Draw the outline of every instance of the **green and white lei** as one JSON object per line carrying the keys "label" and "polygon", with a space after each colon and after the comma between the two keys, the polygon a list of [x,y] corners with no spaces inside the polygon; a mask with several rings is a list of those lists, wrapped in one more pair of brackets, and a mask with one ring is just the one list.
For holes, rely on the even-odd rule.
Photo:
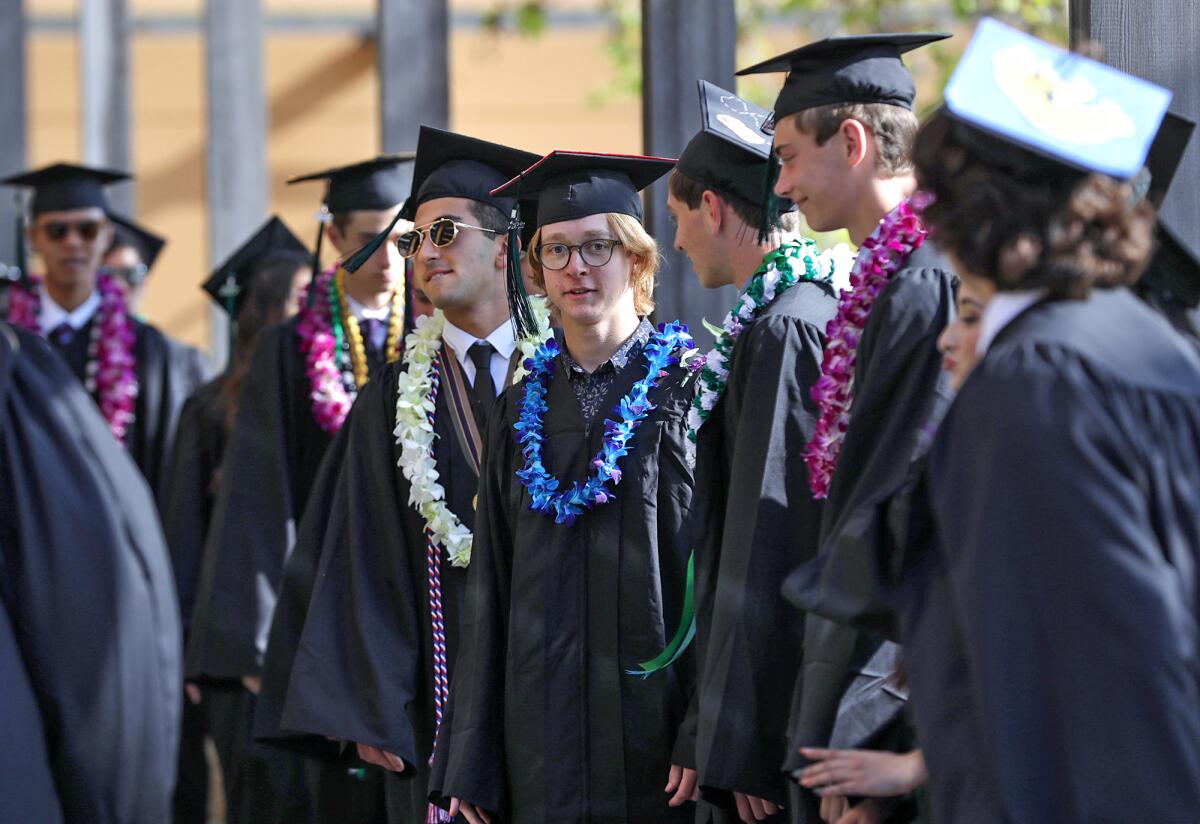
{"label": "green and white lei", "polygon": [[[440,483],[433,451],[435,436],[433,424],[436,398],[432,390],[434,363],[442,344],[441,338],[445,322],[443,313],[437,309],[433,315],[417,319],[414,330],[406,337],[403,358],[405,369],[398,374],[395,437],[401,453],[397,464],[410,485],[409,504],[422,516],[433,539],[444,548],[453,566],[466,567],[470,562],[473,534],[448,507],[444,488]],[[538,322],[538,333],[516,342],[522,358],[511,379],[514,385],[528,373],[523,364],[549,333],[549,309],[545,301],[534,298],[530,302]]]}
{"label": "green and white lei", "polygon": [[704,324],[717,337],[713,347],[704,357],[692,360],[690,368],[698,371],[698,390],[688,414],[688,438],[695,444],[698,432],[719,401],[729,377],[728,365],[732,357],[734,344],[747,325],[789,288],[803,280],[830,283],[837,289],[844,288],[843,282],[853,263],[853,254],[845,243],[821,252],[813,239],[802,237],[786,242],[765,256],[762,264],[749,281],[719,328]]}

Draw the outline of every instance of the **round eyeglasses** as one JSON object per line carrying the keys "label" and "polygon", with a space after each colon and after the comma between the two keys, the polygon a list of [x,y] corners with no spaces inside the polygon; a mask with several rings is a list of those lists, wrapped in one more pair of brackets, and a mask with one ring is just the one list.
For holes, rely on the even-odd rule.
{"label": "round eyeglasses", "polygon": [[541,243],[535,250],[537,261],[546,269],[553,271],[561,270],[568,265],[573,251],[577,250],[582,261],[585,265],[597,267],[607,264],[611,259],[614,247],[622,243],[617,239],[595,238],[576,245],[561,243]]}
{"label": "round eyeglasses", "polygon": [[424,235],[428,234],[430,240],[435,247],[443,248],[452,244],[461,230],[468,229],[486,232],[494,235],[499,233],[495,230],[471,225],[448,218],[440,218],[423,227],[417,227],[399,236],[396,241],[396,245],[401,255],[406,258],[410,258],[416,255],[421,247]]}

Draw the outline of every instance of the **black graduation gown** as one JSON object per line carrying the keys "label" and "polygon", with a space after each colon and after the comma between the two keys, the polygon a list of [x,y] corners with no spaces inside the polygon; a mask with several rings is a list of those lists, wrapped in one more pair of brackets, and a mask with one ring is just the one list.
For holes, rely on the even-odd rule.
{"label": "black graduation gown", "polygon": [[[136,340],[134,350],[139,390],[134,409],[134,420],[126,434],[125,445],[146,479],[160,504],[164,498],[173,441],[179,416],[186,399],[204,380],[203,364],[197,361],[197,351],[169,339],[156,328],[139,320],[131,319],[135,329]],[[74,336],[66,348],[51,344],[64,358],[81,384],[85,379],[93,317]]]}
{"label": "black graduation gown", "polygon": [[[1200,360],[1194,348],[1125,290],[1097,291],[1088,300],[1041,303],[1022,314],[1001,332],[963,387],[930,454],[930,495],[941,540],[942,585],[949,596],[939,604],[944,644],[910,645],[914,695],[920,695],[926,669],[957,685],[966,723],[952,728],[933,694],[917,705],[917,721],[929,764],[934,809],[940,821],[1019,822],[1107,821],[1192,822],[1200,813],[1200,409]],[[956,733],[942,741],[943,727]],[[962,792],[973,784],[984,792]]]}
{"label": "black graduation gown", "polygon": [[108,824],[159,824],[169,819],[181,699],[179,627],[168,559],[149,490],[91,402],[47,344],[30,334],[0,323],[0,731],[0,822],[51,824],[62,821]]}
{"label": "black graduation gown", "polygon": [[[406,367],[396,362],[365,387],[329,454],[341,468],[328,510],[319,567],[293,667],[281,725],[287,730],[371,745],[401,756],[407,768],[389,788],[388,809],[405,821],[424,822],[428,803],[429,764],[435,729],[432,634],[424,520],[409,503],[410,485],[398,465],[399,453],[394,436],[397,377]],[[451,510],[469,527],[473,524],[478,478],[460,446],[453,426],[447,390],[438,394],[435,418],[437,471]],[[452,673],[467,571],[451,565],[443,551],[440,569],[447,663]]]}
{"label": "black graduation gown", "polygon": [[[902,487],[925,450],[951,395],[936,343],[937,337],[954,315],[955,277],[933,241],[926,241],[899,269],[875,302],[858,346],[854,382],[854,399],[847,431],[822,516],[820,552],[836,553],[880,528],[878,502]],[[805,764],[797,749],[802,746],[828,745],[842,698],[883,642],[882,638],[815,615],[805,625],[804,656],[790,722],[787,773]],[[886,744],[896,720],[885,679],[874,679],[880,688],[881,708],[879,726],[861,741],[841,743],[859,746]],[[802,806],[793,810],[794,820],[817,822],[819,798],[805,791]]]}
{"label": "black graduation gown", "polygon": [[820,375],[826,326],[838,306],[831,286],[804,281],[785,292],[750,325],[735,344],[726,389],[698,436],[695,507],[697,523],[699,702],[696,760],[701,786],[712,802],[729,807],[733,789],[786,805],[788,790],[779,768],[786,755],[786,725],[800,660],[803,624],[780,593],[779,582],[799,564],[816,553],[821,507],[811,494],[805,463],[797,459],[811,437],[817,412],[810,390]]}
{"label": "black graduation gown", "polygon": [[[679,621],[691,548],[692,469],[685,415],[694,387],[681,387],[683,370],[675,366],[650,397],[659,406],[637,430],[631,452],[622,459],[623,478],[612,501],[580,516],[570,528],[529,509],[530,497],[514,474],[524,463],[513,435],[524,385],[503,393],[491,416],[461,639],[452,691],[449,745],[436,756],[446,760],[442,792],[496,812],[508,822],[667,822],[692,820],[691,804],[670,811],[663,791],[695,675],[690,650],[672,667],[643,680],[625,673],[660,653]],[[602,417],[587,428],[562,366],[550,383],[544,424],[546,469],[561,479],[583,479],[602,441]],[[639,353],[618,374],[601,409],[611,409],[646,371]]]}

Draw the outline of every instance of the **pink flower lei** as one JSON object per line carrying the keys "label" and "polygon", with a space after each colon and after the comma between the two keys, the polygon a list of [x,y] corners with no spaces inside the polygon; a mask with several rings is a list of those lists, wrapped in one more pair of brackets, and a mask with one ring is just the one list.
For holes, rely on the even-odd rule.
{"label": "pink flower lei", "polygon": [[837,313],[825,328],[828,342],[824,351],[821,376],[812,390],[812,397],[818,406],[820,414],[805,454],[813,495],[819,499],[826,499],[848,425],[853,396],[852,382],[855,370],[857,349],[864,328],[876,299],[911,254],[924,243],[926,232],[915,210],[921,208],[923,195],[919,193],[911,199],[903,201],[885,217],[864,244],[850,275],[851,288],[841,294]]}
{"label": "pink flower lei", "polygon": [[[135,416],[135,402],[139,392],[135,354],[136,328],[129,316],[124,294],[103,269],[96,280],[101,303],[92,322],[85,376],[85,388],[96,399],[101,412],[118,441],[122,443]],[[41,333],[39,321],[41,279],[30,277],[28,287],[13,287],[10,292],[9,321],[37,334]]]}
{"label": "pink flower lei", "polygon": [[321,273],[308,288],[316,293],[303,302],[297,327],[300,349],[306,360],[306,373],[310,381],[312,410],[316,422],[324,431],[334,434],[340,429],[350,409],[353,399],[346,385],[338,362],[336,337],[333,328],[332,314],[333,310],[329,299],[330,287],[340,264],[336,262]]}

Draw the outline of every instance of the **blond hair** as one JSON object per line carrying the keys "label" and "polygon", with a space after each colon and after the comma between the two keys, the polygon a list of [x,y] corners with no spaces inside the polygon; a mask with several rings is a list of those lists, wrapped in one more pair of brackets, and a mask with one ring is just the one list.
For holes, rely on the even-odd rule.
{"label": "blond hair", "polygon": [[[630,284],[634,294],[635,310],[639,316],[646,316],[653,312],[655,283],[662,259],[656,242],[648,233],[640,221],[629,215],[618,213],[609,213],[605,215],[609,229],[630,258],[631,264]],[[542,266],[536,254],[529,254],[529,260],[535,284],[541,289],[545,290],[545,278]],[[529,248],[534,251],[540,244],[543,229],[539,228],[531,239]]]}

